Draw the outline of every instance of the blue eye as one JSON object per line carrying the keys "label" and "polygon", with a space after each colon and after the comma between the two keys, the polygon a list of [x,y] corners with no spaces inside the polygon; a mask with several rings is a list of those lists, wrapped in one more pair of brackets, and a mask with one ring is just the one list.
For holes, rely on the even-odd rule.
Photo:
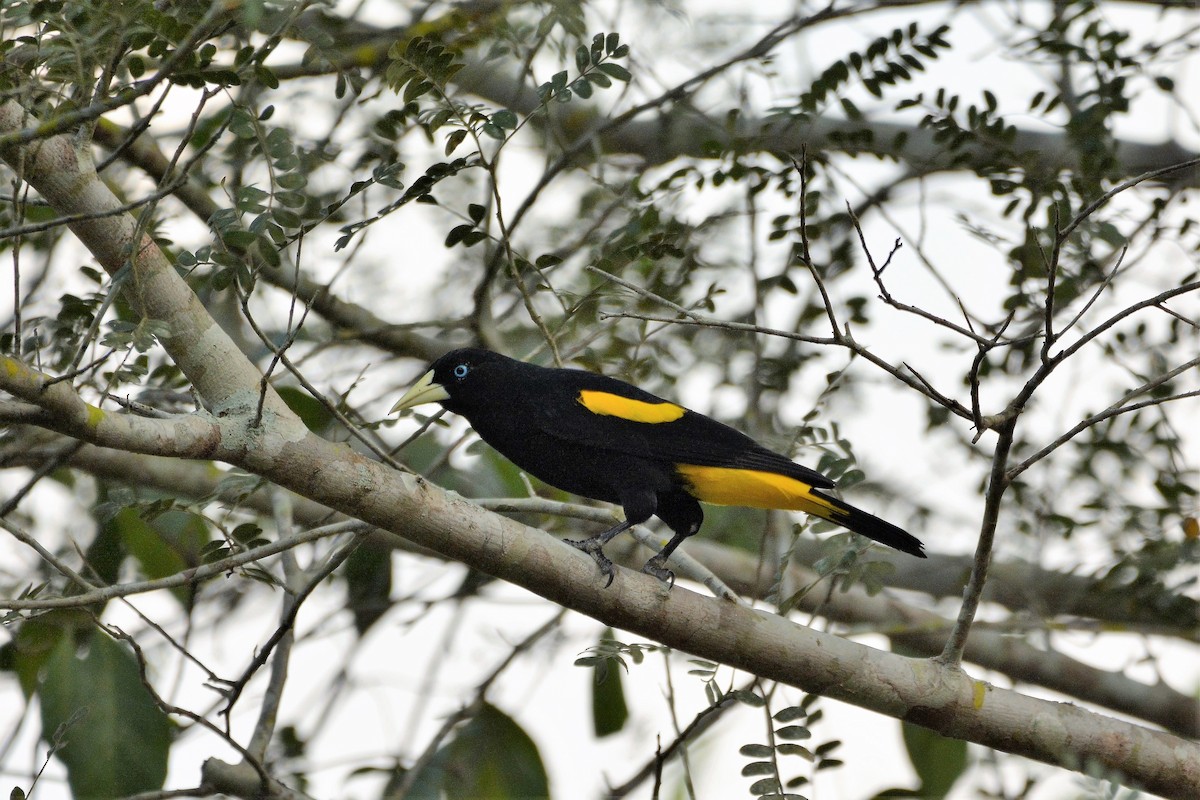
{"label": "blue eye", "polygon": [[458,378],[463,378],[467,375],[469,371],[469,367],[465,364],[460,364],[454,367],[453,372],[454,376]]}

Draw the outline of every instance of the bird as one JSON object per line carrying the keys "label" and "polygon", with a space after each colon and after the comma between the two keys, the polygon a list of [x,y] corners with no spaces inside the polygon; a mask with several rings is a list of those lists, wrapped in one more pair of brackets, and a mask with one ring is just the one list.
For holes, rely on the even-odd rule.
{"label": "bird", "polygon": [[513,359],[490,350],[469,347],[453,350],[434,361],[424,375],[395,403],[389,414],[434,402],[466,419],[484,441],[525,472],[565,492],[622,506],[625,520],[589,538],[564,541],[590,555],[611,586],[615,572],[602,547],[619,534],[657,515],[674,534],[642,569],[672,587],[675,576],[665,563],[682,542],[699,531],[705,517],[700,503],[802,511],[916,557],[925,558],[922,542],[907,532],[828,493],[835,481],[766,447],[732,427],[612,377],[578,369],[545,367]]}

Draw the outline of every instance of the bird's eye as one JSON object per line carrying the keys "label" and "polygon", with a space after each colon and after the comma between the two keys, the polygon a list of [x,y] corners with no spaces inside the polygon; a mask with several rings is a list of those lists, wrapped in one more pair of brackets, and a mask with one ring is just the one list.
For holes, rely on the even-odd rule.
{"label": "bird's eye", "polygon": [[453,372],[454,376],[459,379],[463,378],[467,375],[469,371],[469,367],[465,364],[459,364],[454,367]]}

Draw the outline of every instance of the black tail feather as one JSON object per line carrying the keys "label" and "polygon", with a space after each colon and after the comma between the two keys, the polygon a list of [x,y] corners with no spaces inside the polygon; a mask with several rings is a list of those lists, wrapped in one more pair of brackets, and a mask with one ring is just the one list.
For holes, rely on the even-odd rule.
{"label": "black tail feather", "polygon": [[895,525],[822,492],[814,491],[811,493],[828,502],[834,509],[828,520],[875,541],[905,553],[922,558],[926,557],[922,542],[907,532]]}

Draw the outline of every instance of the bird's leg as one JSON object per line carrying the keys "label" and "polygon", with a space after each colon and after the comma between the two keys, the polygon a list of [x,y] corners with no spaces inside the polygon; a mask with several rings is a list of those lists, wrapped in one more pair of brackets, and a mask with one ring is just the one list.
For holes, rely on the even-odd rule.
{"label": "bird's leg", "polygon": [[674,535],[658,553],[646,562],[642,571],[655,577],[672,587],[675,579],[674,573],[665,566],[668,559],[676,548],[686,539],[699,531],[703,523],[703,511],[699,503],[691,496],[681,493],[660,495],[656,513],[671,529]]}
{"label": "bird's leg", "polygon": [[568,544],[589,554],[607,578],[606,587],[611,586],[615,573],[613,563],[602,551],[602,547],[619,534],[637,524],[628,520],[585,540],[563,540]]}
{"label": "bird's leg", "polygon": [[646,522],[656,511],[658,500],[654,492],[639,485],[637,489],[620,492],[620,500],[625,516],[624,521],[586,540],[578,541],[565,540],[571,545],[591,555],[601,570],[607,577],[606,588],[611,585],[615,574],[613,564],[602,552],[602,547],[619,534],[639,524]]}

